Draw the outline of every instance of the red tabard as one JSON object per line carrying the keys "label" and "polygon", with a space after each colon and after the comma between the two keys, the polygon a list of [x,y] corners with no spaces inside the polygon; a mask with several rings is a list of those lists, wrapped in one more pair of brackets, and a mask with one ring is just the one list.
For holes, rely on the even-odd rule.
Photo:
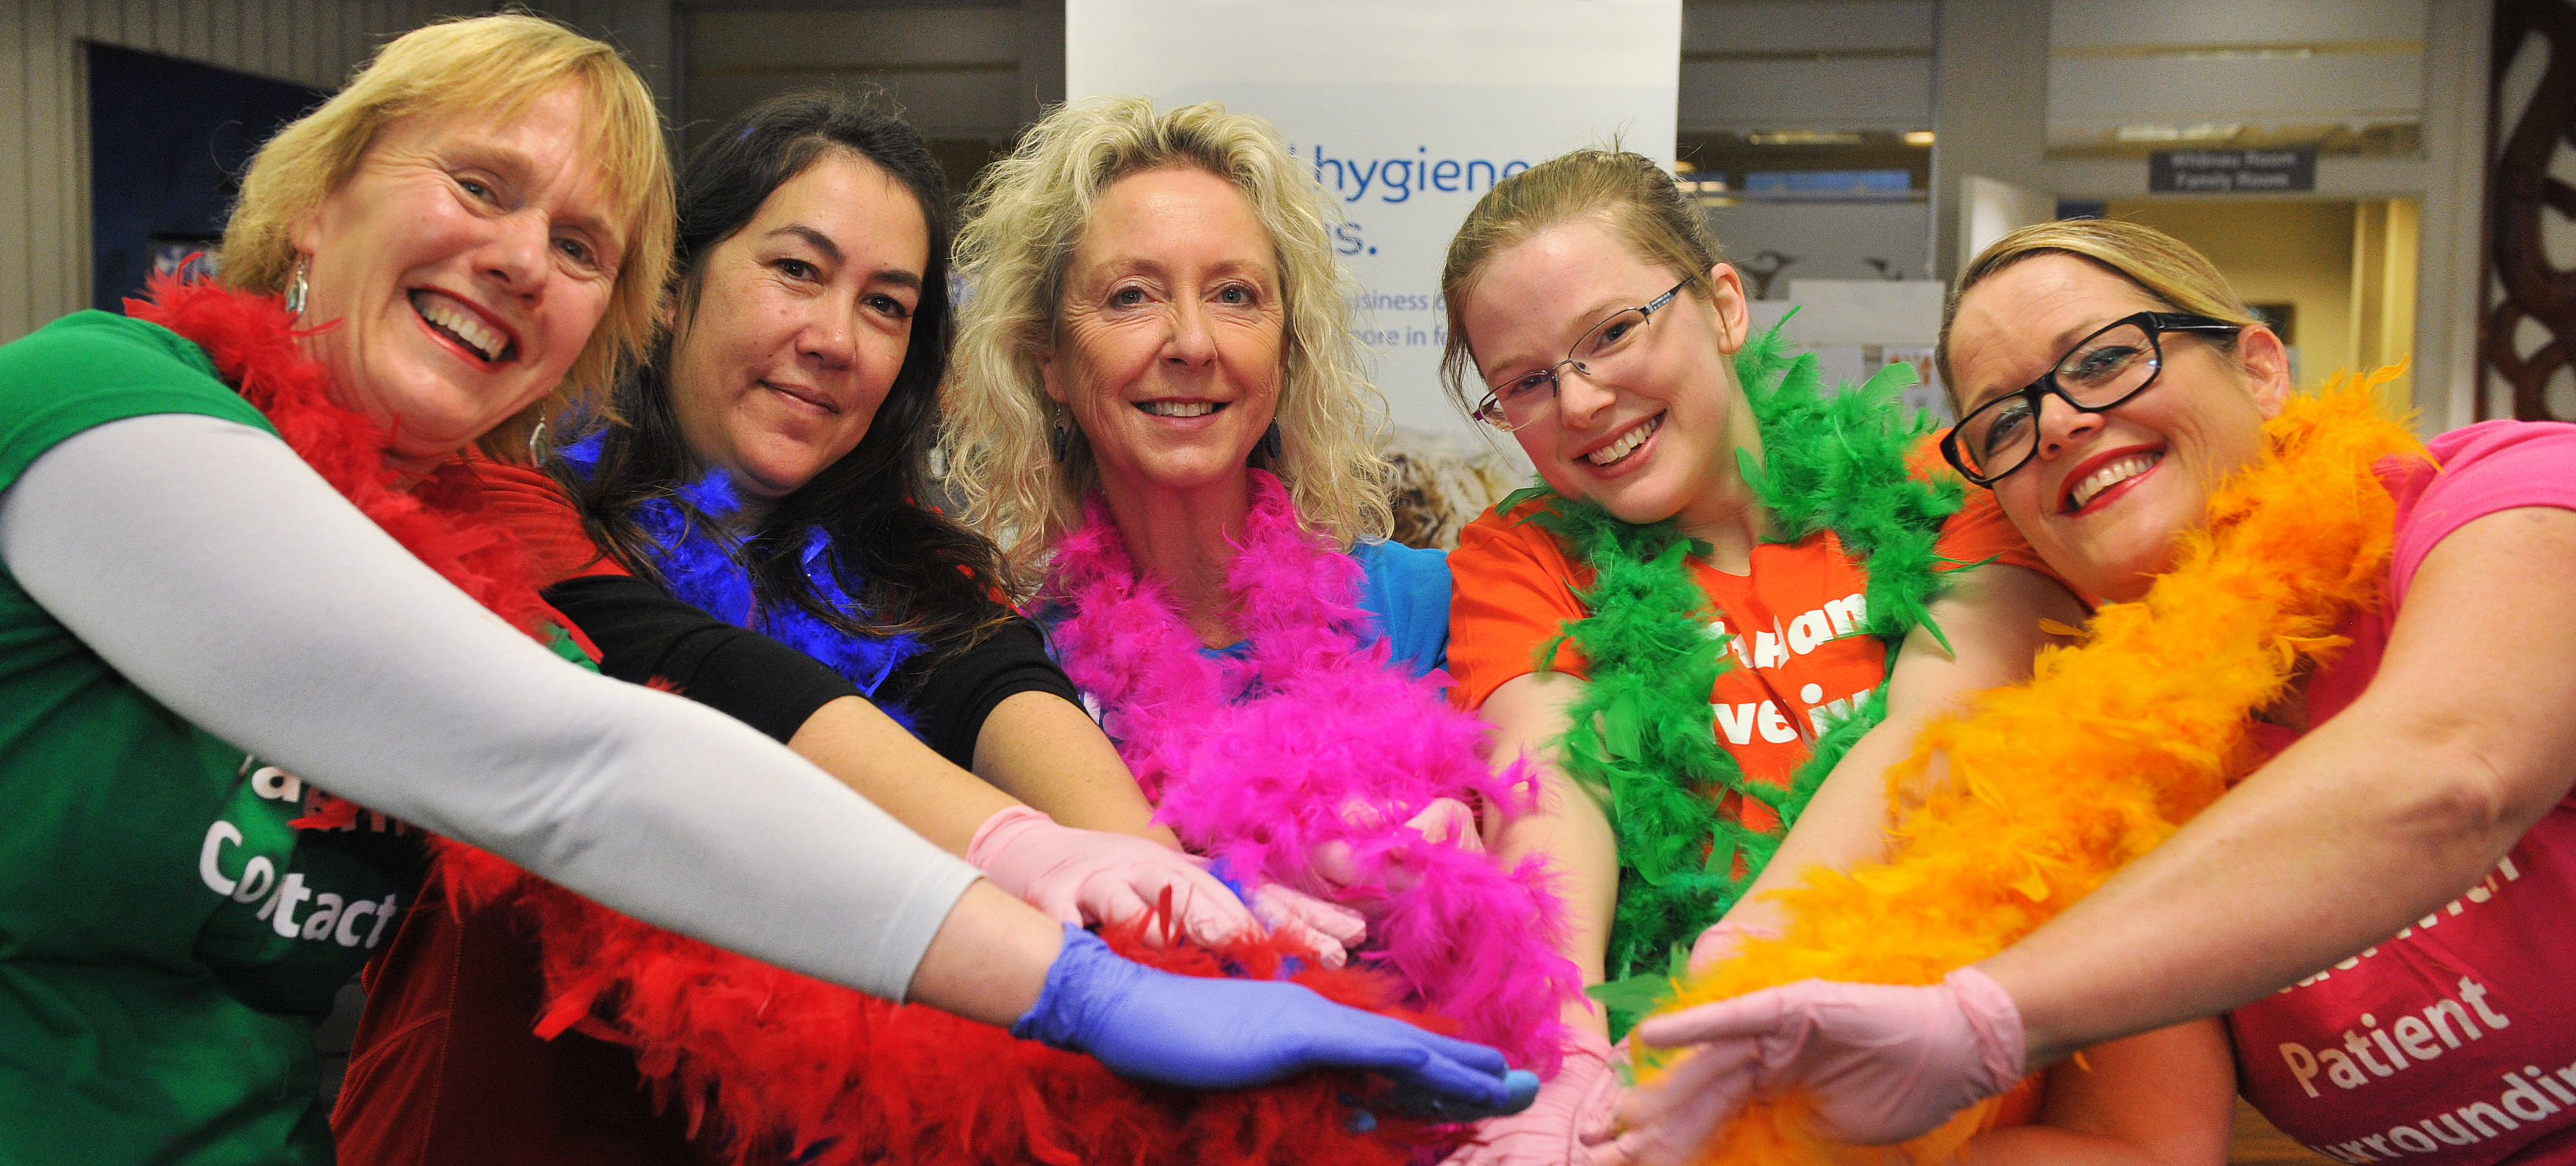
{"label": "red tabard", "polygon": [[[2576,993],[2567,990],[2567,969],[2576,966],[2576,796],[2546,813],[2479,884],[2385,942],[2229,1016],[2242,1091],[2274,1125],[2323,1154],[2354,1164],[2394,1159],[2462,1166],[2576,1164]],[[2320,725],[2357,699],[2376,671],[2414,571],[2439,540],[2473,519],[2505,509],[2534,506],[2576,509],[2576,426],[2492,421],[2446,434],[2428,443],[2442,470],[2418,462],[2381,467],[2399,505],[2386,605],[2347,622],[2352,645],[2315,675],[2308,690],[2310,722]]]}

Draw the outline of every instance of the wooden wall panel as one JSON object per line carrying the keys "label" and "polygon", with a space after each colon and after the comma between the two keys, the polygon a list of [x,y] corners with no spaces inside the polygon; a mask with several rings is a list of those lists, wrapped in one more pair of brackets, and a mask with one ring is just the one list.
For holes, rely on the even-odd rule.
{"label": "wooden wall panel", "polygon": [[[14,173],[24,181],[30,217],[28,284],[29,307],[49,317],[86,305],[80,274],[89,266],[86,256],[65,245],[65,235],[86,239],[87,216],[75,174],[81,160],[82,115],[65,90],[73,89],[74,38],[86,31],[86,7],[63,0],[28,0],[27,50],[23,68],[27,83],[28,154],[23,168],[0,166],[0,177]],[[71,7],[77,26],[65,27],[64,8]],[[41,322],[29,319],[20,330]]]}
{"label": "wooden wall panel", "polygon": [[[8,323],[24,319],[29,315],[27,274],[31,252],[30,222],[25,201],[0,178],[0,336],[15,336]],[[0,20],[0,159],[24,158],[27,152],[29,114],[27,80],[22,63],[25,59],[26,23],[24,12],[11,11],[7,20]],[[24,0],[16,0],[14,7],[23,7]]]}
{"label": "wooden wall panel", "polygon": [[2486,197],[2485,312],[2480,323],[2480,417],[2511,417],[2529,420],[2576,420],[2576,264],[2562,258],[2576,251],[2576,167],[2569,164],[2576,151],[2576,4],[2566,0],[2497,0],[2493,27],[2490,121],[2491,167]]}

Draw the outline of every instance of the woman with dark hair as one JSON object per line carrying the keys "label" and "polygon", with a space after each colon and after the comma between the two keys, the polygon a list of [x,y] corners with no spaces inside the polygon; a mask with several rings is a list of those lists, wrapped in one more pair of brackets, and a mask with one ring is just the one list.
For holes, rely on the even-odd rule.
{"label": "woman with dark hair", "polygon": [[[1008,580],[993,546],[915,501],[928,491],[923,461],[949,330],[946,187],[920,136],[882,99],[817,92],[782,96],[740,115],[690,158],[683,175],[673,308],[648,369],[621,384],[597,433],[562,452],[554,475],[496,463],[481,467],[487,497],[539,562],[547,598],[600,647],[603,672],[674,689],[766,732],[1012,892],[1071,924],[1131,920],[1162,900],[1190,938],[1220,943],[1258,930],[1235,895],[1176,848],[1029,625],[1007,607]],[[696,1120],[647,1101],[666,1098],[711,1062],[750,1067],[714,1081],[729,1148],[811,1132],[781,1129],[760,1105],[764,1057],[797,1060],[800,1025],[743,1030],[707,1000],[771,999],[774,971],[669,937],[527,881],[483,887],[471,864],[454,863],[424,893],[449,908],[412,913],[377,965],[337,1120],[341,1153],[352,1161],[693,1161]],[[1330,963],[1340,945],[1302,922],[1355,934],[1336,909],[1263,887],[1253,900]]]}
{"label": "woman with dark hair", "polygon": [[[610,424],[569,450],[559,477],[578,503],[586,533],[607,554],[557,589],[577,621],[620,620],[659,593],[621,573],[648,580],[694,606],[797,647],[841,676],[831,687],[897,711],[920,740],[856,700],[819,723],[804,702],[727,710],[792,733],[830,731],[876,763],[850,774],[860,791],[942,845],[965,854],[982,829],[1018,838],[1031,814],[1010,814],[1015,794],[1063,823],[1154,838],[1167,853],[1119,847],[1149,875],[1092,882],[1083,902],[1094,918],[1127,916],[1171,886],[1194,935],[1220,937],[1251,922],[1223,888],[1182,859],[1028,624],[1006,606],[1012,583],[993,545],[928,507],[927,456],[952,327],[947,265],[951,215],[945,181],[918,134],[883,100],[812,91],[779,97],[744,115],[691,157],[685,172],[674,326],[645,372],[621,386]],[[611,674],[665,678],[721,704],[708,676],[677,676],[672,659],[609,648]]]}

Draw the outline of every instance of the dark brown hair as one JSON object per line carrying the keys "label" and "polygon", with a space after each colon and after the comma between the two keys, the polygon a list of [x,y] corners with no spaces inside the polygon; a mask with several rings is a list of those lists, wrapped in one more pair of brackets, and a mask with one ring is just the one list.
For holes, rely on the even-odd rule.
{"label": "dark brown hair", "polygon": [[[1009,617],[1007,570],[992,542],[920,503],[931,491],[926,458],[937,431],[937,399],[954,327],[947,266],[953,221],[949,188],[921,136],[881,94],[817,90],[780,95],[734,117],[691,155],[681,175],[675,294],[682,319],[696,306],[710,253],[750,221],[769,195],[832,150],[848,151],[879,167],[914,195],[928,227],[928,258],[905,359],[859,445],[780,501],[737,548],[761,604],[793,603],[847,632],[906,631],[958,649]],[[632,572],[662,583],[650,560],[656,546],[638,522],[638,508],[650,500],[669,500],[693,523],[711,523],[678,492],[705,471],[689,451],[673,409],[672,338],[667,331],[657,339],[649,367],[620,384],[595,469],[586,481],[552,458],[556,474],[579,504],[591,537]],[[816,594],[801,553],[815,528],[828,534],[841,587],[864,611],[836,611]]]}

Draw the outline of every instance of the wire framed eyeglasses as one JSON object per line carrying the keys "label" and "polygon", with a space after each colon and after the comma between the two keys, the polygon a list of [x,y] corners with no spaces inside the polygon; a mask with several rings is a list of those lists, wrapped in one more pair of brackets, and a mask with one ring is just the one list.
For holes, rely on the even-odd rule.
{"label": "wire framed eyeglasses", "polygon": [[1597,377],[1618,367],[1643,348],[1642,335],[1652,316],[1669,304],[1699,275],[1693,274],[1644,304],[1612,313],[1588,330],[1570,349],[1566,358],[1547,368],[1527,371],[1494,385],[1472,413],[1477,420],[1507,432],[1523,428],[1539,419],[1557,396],[1560,370],[1570,367],[1587,377]]}

